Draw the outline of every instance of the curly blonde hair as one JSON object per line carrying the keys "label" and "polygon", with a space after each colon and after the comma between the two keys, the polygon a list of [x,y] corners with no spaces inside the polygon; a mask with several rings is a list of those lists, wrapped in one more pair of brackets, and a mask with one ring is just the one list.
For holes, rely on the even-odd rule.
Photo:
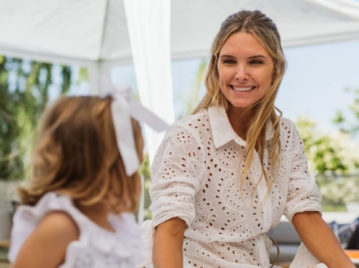
{"label": "curly blonde hair", "polygon": [[[20,187],[18,192],[24,204],[35,205],[42,196],[48,192],[55,191],[69,196],[77,205],[86,207],[96,205],[101,205],[110,212],[119,213],[125,211],[135,211],[138,206],[139,195],[141,188],[140,176],[137,172],[129,178],[126,174],[125,169],[117,144],[111,111],[112,97],[103,98],[92,96],[83,96],[79,97],[62,97],[51,107],[45,111],[40,125],[38,139],[33,152],[31,178],[27,187]],[[133,130],[138,156],[142,162],[143,140],[139,124],[132,119]]]}
{"label": "curly blonde hair", "polygon": [[[246,159],[240,182],[242,187],[246,176],[248,175],[252,161],[254,151],[257,150],[261,160],[262,173],[268,183],[268,190],[271,186],[273,181],[271,174],[279,158],[281,145],[280,142],[280,128],[279,123],[281,115],[280,110],[276,108],[274,104],[277,93],[285,71],[286,63],[284,54],[282,49],[280,36],[276,26],[273,21],[261,12],[257,10],[253,11],[243,10],[229,16],[222,24],[212,44],[210,60],[205,80],[207,90],[206,94],[193,113],[210,106],[224,106],[227,110],[229,105],[228,101],[221,92],[219,82],[219,75],[217,65],[221,48],[228,38],[233,34],[239,32],[251,33],[261,44],[266,50],[272,58],[274,67],[272,83],[268,93],[257,103],[250,108],[254,115],[251,120],[246,135],[246,140],[247,144],[246,151]],[[274,133],[269,145],[269,159],[271,163],[271,169],[269,173],[265,168],[263,164],[265,147],[265,140],[266,124],[271,121],[274,129]]]}

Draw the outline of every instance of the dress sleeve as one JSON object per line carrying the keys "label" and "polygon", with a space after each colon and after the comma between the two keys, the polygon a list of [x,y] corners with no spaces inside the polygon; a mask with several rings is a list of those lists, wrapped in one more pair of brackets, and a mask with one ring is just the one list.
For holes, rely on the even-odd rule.
{"label": "dress sleeve", "polygon": [[285,209],[284,214],[291,223],[293,217],[297,213],[307,211],[317,211],[321,212],[321,198],[316,184],[314,179],[310,177],[308,169],[307,159],[306,159],[304,151],[304,145],[296,128],[292,122],[289,128],[292,135],[287,136],[292,136],[291,141],[292,154],[290,176],[288,184],[287,204]]}
{"label": "dress sleeve", "polygon": [[60,195],[54,192],[49,192],[43,196],[35,206],[21,205],[16,211],[13,218],[13,226],[11,232],[11,244],[8,256],[10,263],[13,263],[16,259],[19,252],[22,246],[31,233],[35,230],[38,224],[45,215],[53,211],[64,211],[71,215],[72,203],[68,197]]}
{"label": "dress sleeve", "polygon": [[150,188],[150,194],[152,202],[151,206],[153,226],[157,226],[165,221],[175,217],[181,218],[189,227],[195,216],[195,195],[199,187],[200,172],[203,159],[201,151],[201,144],[189,131],[180,127],[177,127],[168,133],[161,145],[156,155],[151,169],[152,185]]}

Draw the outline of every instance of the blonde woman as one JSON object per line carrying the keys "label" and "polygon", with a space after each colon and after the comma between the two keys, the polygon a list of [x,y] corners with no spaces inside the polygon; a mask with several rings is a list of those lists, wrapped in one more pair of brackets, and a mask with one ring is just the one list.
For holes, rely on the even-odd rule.
{"label": "blonde woman", "polygon": [[153,225],[156,229],[154,237],[153,260],[155,267],[220,267],[224,268],[253,267],[270,267],[269,254],[271,243],[266,234],[271,227],[275,226],[283,214],[294,225],[302,240],[312,254],[321,262],[332,268],[354,267],[344,253],[329,227],[321,218],[320,198],[315,184],[310,178],[301,140],[293,123],[282,117],[274,103],[285,69],[285,61],[278,31],[273,21],[259,11],[241,11],[228,17],[223,23],[213,43],[206,81],[207,93],[193,114],[178,121],[167,134],[152,165],[152,186],[150,190],[152,201]]}

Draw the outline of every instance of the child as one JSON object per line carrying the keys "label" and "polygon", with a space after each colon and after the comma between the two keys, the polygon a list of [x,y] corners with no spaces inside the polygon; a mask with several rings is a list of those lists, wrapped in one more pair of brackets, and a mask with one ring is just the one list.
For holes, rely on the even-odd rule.
{"label": "child", "polygon": [[[126,155],[121,155],[118,145],[119,141],[116,137],[118,133],[111,110],[117,100],[111,97],[62,97],[45,113],[34,153],[31,178],[29,186],[20,188],[19,193],[23,204],[18,208],[14,217],[14,224],[11,236],[11,244],[9,258],[14,268],[37,267],[134,267],[143,261],[142,241],[139,228],[132,213],[137,209],[141,187],[140,177],[137,172],[126,176]],[[138,121],[132,120],[132,128],[138,159],[142,160],[143,141]]]}

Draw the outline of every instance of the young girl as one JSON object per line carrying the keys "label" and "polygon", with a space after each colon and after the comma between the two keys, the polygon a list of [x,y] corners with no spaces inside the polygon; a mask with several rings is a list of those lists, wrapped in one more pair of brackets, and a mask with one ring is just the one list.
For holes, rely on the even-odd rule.
{"label": "young girl", "polygon": [[150,190],[152,200],[153,224],[156,228],[154,237],[153,260],[155,267],[214,267],[231,268],[270,267],[269,254],[271,243],[266,234],[285,215],[295,227],[305,245],[314,256],[329,267],[354,267],[343,251],[327,224],[321,218],[320,198],[315,184],[310,178],[304,153],[303,144],[293,123],[282,117],[280,111],[273,105],[285,70],[285,61],[277,28],[271,20],[259,11],[241,11],[228,17],[223,23],[213,43],[206,80],[207,93],[194,114],[180,120],[167,134],[152,165],[152,186]]}
{"label": "young girl", "polygon": [[[34,152],[32,168],[32,177],[28,187],[19,189],[22,205],[17,209],[14,219],[9,256],[14,268],[43,267],[134,267],[143,261],[142,241],[139,228],[132,213],[136,211],[141,187],[139,173],[126,175],[126,162],[119,149],[113,119],[116,114],[111,114],[111,107],[115,101],[112,97],[61,97],[44,115],[37,143]],[[143,141],[138,121],[132,120],[132,128],[138,159],[142,160]]]}

